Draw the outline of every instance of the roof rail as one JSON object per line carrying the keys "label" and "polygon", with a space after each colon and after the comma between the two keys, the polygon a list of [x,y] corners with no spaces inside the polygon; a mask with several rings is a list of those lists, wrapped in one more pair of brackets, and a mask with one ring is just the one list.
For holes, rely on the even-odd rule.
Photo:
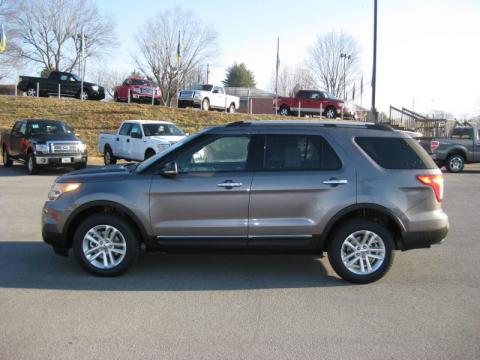
{"label": "roof rail", "polygon": [[389,125],[376,123],[377,124],[365,124],[366,128],[371,129],[379,130],[390,131],[394,131],[394,129],[390,126]]}

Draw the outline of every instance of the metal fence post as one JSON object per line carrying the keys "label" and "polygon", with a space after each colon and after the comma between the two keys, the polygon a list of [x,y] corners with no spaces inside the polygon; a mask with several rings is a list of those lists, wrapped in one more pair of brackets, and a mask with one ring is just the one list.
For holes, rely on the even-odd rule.
{"label": "metal fence post", "polygon": [[154,106],[155,98],[155,96],[156,90],[153,90],[152,93],[152,104],[151,102],[152,106]]}
{"label": "metal fence post", "polygon": [[58,87],[58,99],[62,98],[61,97],[61,85],[59,82]]}
{"label": "metal fence post", "polygon": [[301,115],[301,101],[299,101],[298,106],[298,117],[302,116]]}
{"label": "metal fence post", "polygon": [[37,82],[36,96],[39,97],[39,82]]}
{"label": "metal fence post", "polygon": [[[14,89],[15,97],[19,96],[18,95],[18,91],[17,86],[16,84]],[[17,85],[20,81],[20,77],[19,80],[17,83]]]}
{"label": "metal fence post", "polygon": [[130,88],[128,90],[128,95],[127,93],[128,98],[127,102],[130,103],[130,99],[131,95]]}
{"label": "metal fence post", "polygon": [[251,98],[249,99],[250,109],[250,114],[253,114],[253,99]]}
{"label": "metal fence post", "polygon": [[227,113],[227,99],[226,94],[224,94],[225,96],[225,113]]}
{"label": "metal fence post", "polygon": [[324,104],[320,103],[320,119],[324,118],[323,117],[323,105]]}

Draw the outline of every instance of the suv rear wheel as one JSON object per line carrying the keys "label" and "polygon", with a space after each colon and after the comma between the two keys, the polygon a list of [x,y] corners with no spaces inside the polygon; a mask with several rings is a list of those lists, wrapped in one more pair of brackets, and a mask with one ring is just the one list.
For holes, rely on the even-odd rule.
{"label": "suv rear wheel", "polygon": [[73,240],[73,249],[75,257],[82,267],[92,274],[99,276],[116,276],[123,273],[134,264],[139,255],[140,249],[139,239],[137,233],[131,224],[123,218],[114,214],[109,214],[102,213],[92,215],[82,222],[75,233]]}
{"label": "suv rear wheel", "polygon": [[383,277],[388,271],[392,265],[394,244],[392,235],[388,229],[383,225],[369,220],[361,219],[353,219],[343,224],[336,232],[327,249],[330,263],[337,274],[345,280],[354,283],[369,283],[377,280]]}

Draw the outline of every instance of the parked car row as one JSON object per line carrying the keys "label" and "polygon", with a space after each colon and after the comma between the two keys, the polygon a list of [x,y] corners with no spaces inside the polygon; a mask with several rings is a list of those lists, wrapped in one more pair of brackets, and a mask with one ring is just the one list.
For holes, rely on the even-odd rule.
{"label": "parked car row", "polygon": [[[88,160],[87,147],[71,127],[58,120],[28,119],[16,121],[11,130],[0,133],[0,147],[2,151],[4,167],[12,167],[14,160],[26,164],[29,174],[36,174],[44,167],[60,167],[71,166],[77,170],[85,168]],[[99,152],[103,154],[105,164],[115,164],[118,159],[142,161],[164,150],[185,137],[184,132],[172,123],[163,121],[131,120],[122,123],[115,134],[100,133],[99,138]]]}

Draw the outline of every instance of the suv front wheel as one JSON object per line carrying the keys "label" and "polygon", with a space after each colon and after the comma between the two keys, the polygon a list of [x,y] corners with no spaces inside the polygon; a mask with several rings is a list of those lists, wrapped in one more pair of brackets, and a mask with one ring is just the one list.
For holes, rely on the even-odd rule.
{"label": "suv front wheel", "polygon": [[92,274],[99,276],[116,276],[123,273],[134,264],[139,255],[140,249],[139,241],[137,233],[131,224],[123,218],[114,214],[99,213],[90,216],[80,225],[75,233],[73,241],[73,249],[75,257],[82,267]]}
{"label": "suv front wheel", "polygon": [[343,224],[336,232],[328,247],[328,257],[331,265],[337,274],[345,280],[354,283],[368,283],[373,282],[383,277],[388,271],[392,265],[394,244],[392,235],[386,227],[379,223],[363,219],[353,219]]}

